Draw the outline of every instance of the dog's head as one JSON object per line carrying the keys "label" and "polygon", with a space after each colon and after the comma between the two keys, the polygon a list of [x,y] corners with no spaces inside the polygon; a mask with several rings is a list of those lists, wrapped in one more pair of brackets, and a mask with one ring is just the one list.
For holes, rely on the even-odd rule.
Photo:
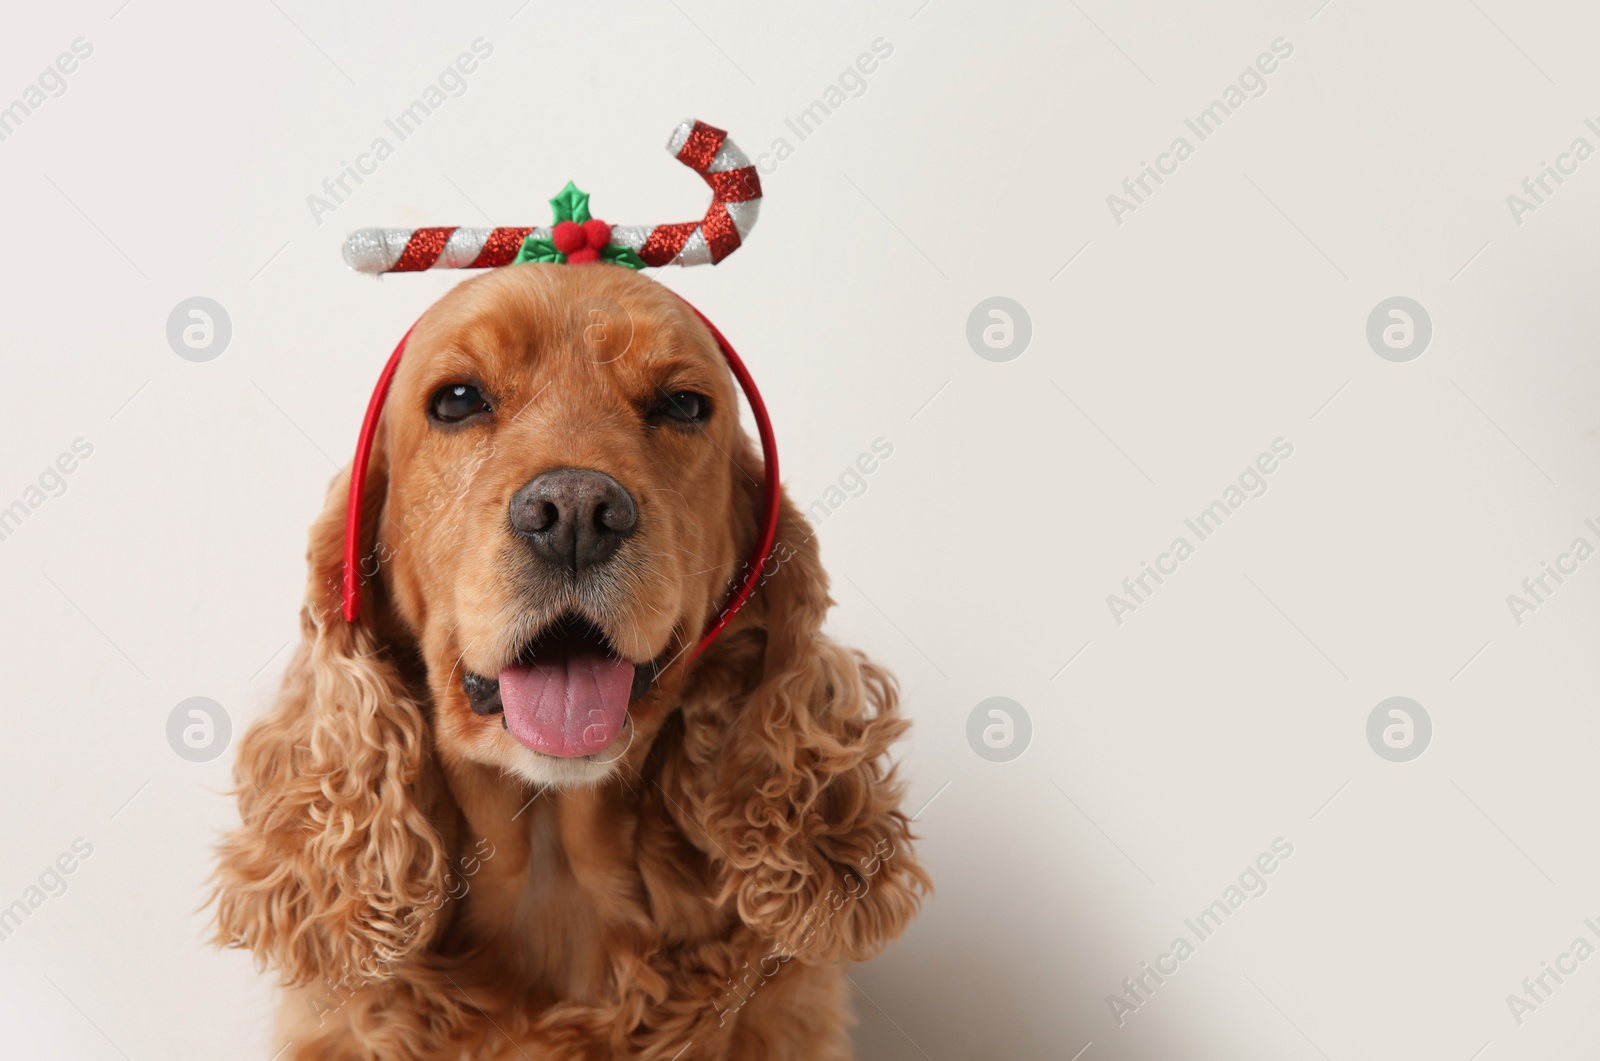
{"label": "dog's head", "polygon": [[[764,488],[762,459],[738,422],[737,387],[710,331],[678,297],[620,267],[513,265],[460,285],[431,308],[413,331],[382,413],[362,498],[363,608],[353,624],[339,614],[348,480],[337,478],[311,534],[309,591],[299,650],[275,710],[251,728],[237,752],[242,825],[221,846],[218,919],[222,938],[273,960],[290,980],[349,975],[391,977],[440,930],[430,911],[473,828],[487,828],[481,785],[514,808],[540,787],[612,786],[613,806],[681,846],[618,850],[618,861],[694,894],[692,904],[727,904],[758,936],[822,958],[862,958],[900,931],[923,887],[886,751],[902,730],[892,678],[821,632],[828,590],[809,528],[791,502],[782,501],[777,548],[749,605],[698,660],[694,646],[745,572]],[[461,777],[476,777],[479,820],[463,824]],[[645,870],[644,861],[693,848],[701,861]]]}
{"label": "dog's head", "polygon": [[376,442],[369,496],[379,514],[365,568],[376,601],[415,643],[426,665],[440,738],[459,754],[543,784],[600,780],[632,749],[645,747],[661,719],[661,684],[671,685],[734,582],[756,532],[757,460],[739,422],[737,387],[711,334],[681,299],[628,269],[531,266],[497,270],[453,289],[417,325],[396,374]]}

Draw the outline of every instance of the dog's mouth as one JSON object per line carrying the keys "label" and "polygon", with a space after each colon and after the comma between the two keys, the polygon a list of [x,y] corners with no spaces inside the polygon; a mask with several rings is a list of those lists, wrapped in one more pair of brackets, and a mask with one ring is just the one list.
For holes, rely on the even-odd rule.
{"label": "dog's mouth", "polygon": [[523,745],[540,753],[565,758],[591,756],[608,748],[626,728],[629,702],[646,688],[656,669],[650,663],[639,667],[618,655],[603,632],[590,621],[574,614],[557,620],[521,648],[516,659],[501,668],[496,679],[470,673],[463,675],[463,687],[476,714],[503,713],[503,726]]}

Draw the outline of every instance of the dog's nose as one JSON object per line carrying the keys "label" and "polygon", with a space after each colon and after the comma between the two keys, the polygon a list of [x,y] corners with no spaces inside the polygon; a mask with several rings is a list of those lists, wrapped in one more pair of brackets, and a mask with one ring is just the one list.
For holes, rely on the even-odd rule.
{"label": "dog's nose", "polygon": [[532,479],[516,492],[510,503],[510,524],[515,533],[527,539],[540,557],[575,573],[609,558],[638,525],[637,505],[628,491],[611,476],[595,470],[566,468],[546,472]]}

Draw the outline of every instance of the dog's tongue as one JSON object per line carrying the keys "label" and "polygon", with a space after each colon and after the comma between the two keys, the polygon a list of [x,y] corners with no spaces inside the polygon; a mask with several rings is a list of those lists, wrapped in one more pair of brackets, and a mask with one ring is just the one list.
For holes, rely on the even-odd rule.
{"label": "dog's tongue", "polygon": [[603,750],[617,738],[624,723],[634,676],[634,665],[587,646],[552,647],[531,664],[515,663],[501,670],[498,682],[508,730],[524,745],[542,753],[563,757],[585,756]]}

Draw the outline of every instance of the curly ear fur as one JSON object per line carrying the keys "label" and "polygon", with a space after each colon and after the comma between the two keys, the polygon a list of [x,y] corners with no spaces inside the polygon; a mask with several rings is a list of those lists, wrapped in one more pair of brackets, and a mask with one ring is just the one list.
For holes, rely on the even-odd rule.
{"label": "curly ear fur", "polygon": [[910,725],[899,716],[897,683],[882,667],[822,635],[821,626],[831,601],[810,528],[786,498],[772,567],[759,597],[765,613],[765,648],[754,650],[749,627],[712,663],[729,680],[744,672],[743,690],[685,707],[684,755],[673,781],[688,798],[695,821],[680,823],[690,835],[707,835],[710,854],[723,862],[723,898],[734,898],[741,920],[760,936],[778,944],[780,954],[812,961],[864,960],[898,935],[915,914],[930,880],[914,858],[908,820],[900,808],[902,790],[886,752]]}
{"label": "curly ear fur", "polygon": [[425,812],[446,797],[432,758],[425,714],[373,628],[378,602],[369,598],[361,621],[352,627],[337,612],[337,580],[345,508],[343,480],[334,480],[328,504],[311,531],[309,597],[301,619],[302,641],[272,712],[252,727],[240,743],[234,772],[242,824],[221,842],[214,896],[218,943],[249,948],[261,963],[276,966],[287,984],[327,980],[346,984],[385,979],[405,957],[425,947],[439,927],[433,914],[444,887],[449,860],[442,838]]}

